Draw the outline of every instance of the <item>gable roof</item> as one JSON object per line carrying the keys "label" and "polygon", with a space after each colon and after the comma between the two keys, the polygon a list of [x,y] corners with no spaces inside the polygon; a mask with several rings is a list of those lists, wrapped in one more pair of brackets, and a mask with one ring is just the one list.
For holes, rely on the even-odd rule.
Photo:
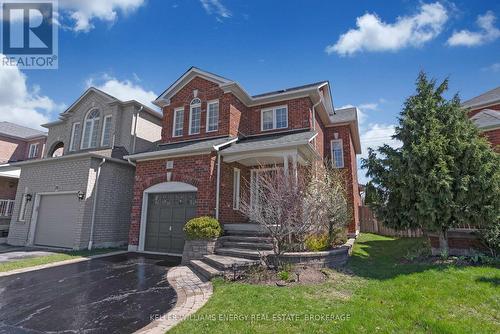
{"label": "gable roof", "polygon": [[478,128],[482,130],[487,130],[496,128],[500,128],[500,111],[488,109],[485,109],[474,115],[471,119]]}
{"label": "gable roof", "polygon": [[5,135],[11,137],[27,140],[42,137],[46,137],[48,133],[38,130],[34,129],[6,121],[2,121],[0,124],[0,134]]}
{"label": "gable roof", "polygon": [[47,128],[53,125],[59,124],[63,122],[68,115],[68,113],[72,110],[82,101],[89,95],[93,93],[97,94],[101,96],[106,100],[108,104],[117,103],[124,105],[127,104],[134,104],[139,107],[142,107],[144,111],[159,119],[162,119],[162,114],[150,108],[135,100],[123,101],[95,87],[89,87],[84,93],[63,112],[59,114],[59,119],[55,121],[44,124],[42,126]]}
{"label": "gable roof", "polygon": [[478,107],[485,106],[497,103],[500,103],[500,86],[499,86],[480,95],[470,99],[462,103],[462,106],[468,108],[473,108]]}

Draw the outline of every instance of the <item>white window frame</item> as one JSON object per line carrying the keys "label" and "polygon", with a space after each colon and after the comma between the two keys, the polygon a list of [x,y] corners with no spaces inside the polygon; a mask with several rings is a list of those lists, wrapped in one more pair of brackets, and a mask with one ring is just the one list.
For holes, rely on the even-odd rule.
{"label": "white window frame", "polygon": [[[75,130],[76,126],[82,124],[79,122],[74,122],[72,126],[70,144],[69,151],[76,151],[77,149],[77,143],[75,143]],[[80,125],[80,134],[82,129]]]}
{"label": "white window frame", "polygon": [[[201,99],[200,102],[195,104],[190,104],[189,124],[189,135],[193,135],[200,134],[201,132]],[[200,125],[198,131],[199,132],[192,132],[192,123],[193,119],[192,117],[193,113],[193,109],[199,107],[200,109]]]}
{"label": "white window frame", "polygon": [[[179,137],[183,136],[184,132],[183,133],[184,127],[184,107],[181,107],[174,109],[173,121],[172,136],[173,137]],[[176,132],[177,112],[181,112],[181,111],[183,112],[182,119],[182,127],[180,128],[181,132],[181,134],[180,135],[176,135]]]}
{"label": "white window frame", "polygon": [[31,159],[36,158],[36,157],[38,153],[38,147],[39,143],[32,143],[29,145],[28,158],[29,159]]}
{"label": "white window frame", "polygon": [[240,191],[241,183],[241,173],[240,169],[234,167],[233,172],[233,210],[239,210],[240,208],[240,197],[241,189]]}
{"label": "white window frame", "polygon": [[21,222],[25,222],[25,217],[27,201],[26,194],[23,194],[19,213],[18,217],[18,221]]}
{"label": "white window frame", "polygon": [[[81,134],[81,140],[80,149],[88,149],[94,148],[96,147],[91,147],[94,128],[95,122],[99,122],[101,118],[101,111],[96,108],[91,108],[87,113],[85,116],[83,123],[84,126],[83,126]],[[92,119],[92,123],[90,126],[89,138],[88,147],[84,148],[85,130],[87,126],[87,121],[89,114],[96,110],[99,112],[99,117]]]}
{"label": "white window frame", "polygon": [[[343,143],[342,139],[333,139],[335,140],[331,140],[330,145],[331,156],[332,162],[332,167],[335,168],[344,168],[345,164],[344,163],[344,150]],[[334,149],[334,143],[338,143],[340,144],[341,154],[341,162],[340,166],[337,166],[335,162]]]}
{"label": "white window frame", "polygon": [[[280,105],[282,106],[277,106],[270,108],[261,109],[261,132],[268,131],[284,129],[287,129],[289,125],[289,119],[288,106],[286,105]],[[283,109],[283,107],[286,111],[286,126],[284,127],[277,128],[277,112],[276,114],[277,109]],[[272,111],[273,117],[273,124],[272,128],[268,129],[264,129],[264,112],[268,112],[266,111]]]}
{"label": "white window frame", "polygon": [[106,129],[106,121],[108,118],[112,119],[112,117],[112,115],[106,115],[103,119],[102,129],[101,133],[101,137],[100,146],[104,146],[108,147],[112,145],[112,138],[111,133],[112,125],[112,121],[111,119],[111,123],[109,125],[110,129],[108,130],[110,131],[109,140],[110,141],[108,145],[104,145],[104,133]]}
{"label": "white window frame", "polygon": [[[219,126],[218,128],[219,123],[220,111],[220,107],[219,100],[214,100],[207,102],[206,122],[206,132],[215,132],[219,130]],[[212,130],[211,131],[209,127],[210,113],[210,105],[214,105],[212,104],[216,104],[218,105],[217,110],[217,117],[216,128]]]}

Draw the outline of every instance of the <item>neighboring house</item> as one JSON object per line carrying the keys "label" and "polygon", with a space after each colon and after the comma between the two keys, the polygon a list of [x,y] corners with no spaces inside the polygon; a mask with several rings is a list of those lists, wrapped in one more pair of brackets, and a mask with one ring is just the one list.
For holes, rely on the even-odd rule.
{"label": "neighboring house", "polygon": [[[4,121],[0,123],[0,166],[8,166],[14,162],[35,159],[39,159],[42,155],[44,151],[47,134],[44,132],[16,124]],[[3,241],[7,235],[10,221],[20,173],[19,169],[6,172],[0,172],[0,241]]]}
{"label": "neighboring house", "polygon": [[21,173],[7,242],[12,245],[33,245],[58,247],[76,249],[127,245],[135,166],[123,159],[124,155],[148,149],[152,144],[160,139],[161,129],[161,115],[149,108],[135,101],[123,102],[95,88],[90,88],[55,121],[44,125],[48,129],[47,148],[43,159],[12,164],[11,168],[21,168]]}
{"label": "neighboring house", "polygon": [[[331,160],[334,166],[346,171],[348,188],[349,204],[353,215],[348,227],[349,234],[354,235],[359,231],[358,207],[360,202],[357,180],[356,155],[361,153],[356,108],[334,109],[329,84],[325,81],[251,97],[237,82],[192,67],[153,102],[163,109],[162,139],[155,149],[125,157],[136,163],[136,171],[129,241],[129,250],[182,254],[184,242],[183,225],[191,217],[205,215],[215,216],[224,225],[224,229],[244,229],[250,225],[239,210],[242,198],[255,202],[254,193],[262,174],[279,166],[293,170],[310,162],[325,159]],[[250,180],[251,187],[244,187],[244,180]],[[262,169],[263,164],[269,168]]]}
{"label": "neighboring house", "polygon": [[492,145],[496,151],[500,151],[500,86],[485,93],[464,102],[463,102],[462,106],[470,109],[469,116],[479,129]]}

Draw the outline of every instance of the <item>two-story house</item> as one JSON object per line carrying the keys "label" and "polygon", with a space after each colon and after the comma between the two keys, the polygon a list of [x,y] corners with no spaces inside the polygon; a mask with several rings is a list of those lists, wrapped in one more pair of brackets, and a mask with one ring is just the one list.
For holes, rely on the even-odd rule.
{"label": "two-story house", "polygon": [[44,159],[14,163],[11,167],[21,169],[18,187],[7,242],[12,245],[30,245],[47,246],[77,249],[126,245],[128,240],[128,236],[135,166],[123,158],[124,155],[149,149],[161,136],[161,114],[135,101],[121,101],[95,88],[90,88],[53,122],[43,125],[48,131]]}
{"label": "two-story house", "polygon": [[[14,123],[4,121],[0,123],[0,165],[8,166],[12,163],[25,160],[40,159],[44,151],[47,134],[45,132],[19,125]],[[16,194],[18,181],[20,173],[19,169],[0,172],[0,242],[6,239],[8,231]]]}
{"label": "two-story house", "polygon": [[496,151],[500,151],[500,87],[498,87],[466,101],[462,105],[462,106],[469,109],[469,116],[474,123]]}
{"label": "two-story house", "polygon": [[[177,80],[153,102],[163,110],[162,139],[155,149],[125,157],[136,163],[136,171],[129,240],[129,250],[178,254],[182,253],[184,242],[183,225],[191,217],[205,215],[214,216],[223,224],[225,230],[243,230],[250,225],[239,210],[242,198],[252,200],[261,175],[271,168],[288,168],[294,170],[315,160],[330,159],[334,167],[345,170],[347,175],[349,203],[353,215],[348,227],[349,233],[353,235],[359,231],[358,208],[360,201],[357,180],[356,154],[361,154],[356,108],[334,109],[329,82],[325,81],[263,94],[251,96],[236,82],[196,68],[191,68]],[[249,180],[251,187],[243,187],[244,180]]]}

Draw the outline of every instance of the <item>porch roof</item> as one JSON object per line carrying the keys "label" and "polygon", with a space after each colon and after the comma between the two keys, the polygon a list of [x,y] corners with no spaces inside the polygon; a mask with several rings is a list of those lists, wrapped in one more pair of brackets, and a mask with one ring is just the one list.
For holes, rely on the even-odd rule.
{"label": "porch roof", "polygon": [[260,136],[243,138],[222,151],[220,152],[223,156],[240,153],[254,151],[266,150],[290,147],[295,147],[300,145],[309,144],[316,135],[315,131],[304,130],[306,131],[279,133]]}

